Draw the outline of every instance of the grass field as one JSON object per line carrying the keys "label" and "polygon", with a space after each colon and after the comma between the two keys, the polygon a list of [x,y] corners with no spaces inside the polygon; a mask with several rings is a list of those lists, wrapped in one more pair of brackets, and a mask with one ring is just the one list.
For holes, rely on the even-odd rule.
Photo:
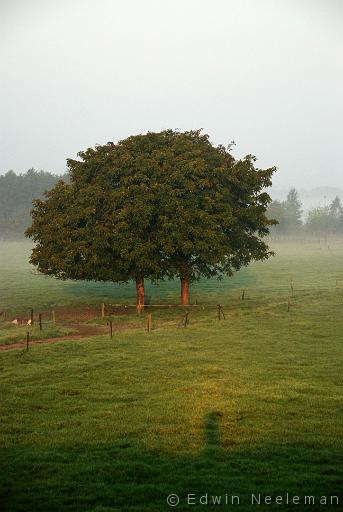
{"label": "grass field", "polygon": [[[1,509],[11,511],[156,511],[172,510],[165,501],[170,493],[179,495],[180,503],[176,510],[309,510],[342,509],[343,455],[342,433],[343,417],[342,384],[343,306],[343,243],[336,241],[329,244],[306,242],[300,245],[277,244],[277,256],[266,262],[253,264],[230,279],[200,282],[192,289],[192,298],[212,307],[198,308],[190,313],[190,325],[185,329],[178,328],[179,313],[173,310],[153,310],[155,330],[149,335],[142,328],[117,330],[112,341],[107,334],[87,339],[32,346],[29,352],[15,349],[0,353],[1,385]],[[33,306],[45,308],[58,304],[96,303],[105,298],[109,301],[133,301],[133,287],[82,283],[62,283],[32,275],[25,261],[30,246],[19,243],[1,244],[1,307],[10,313]],[[151,302],[177,302],[179,283],[164,283],[158,286],[147,286]],[[299,495],[299,504],[250,505],[251,493],[275,496]],[[197,500],[206,493],[210,495],[239,495],[240,505],[201,505]],[[226,320],[217,321],[215,305],[218,301],[224,305]],[[291,280],[295,283],[291,310],[286,312]],[[186,505],[186,494],[196,494],[196,505]],[[138,322],[134,315],[127,315],[116,321]],[[314,504],[305,506],[304,495],[314,495]],[[332,495],[340,497],[338,506],[328,504]],[[320,496],[328,496],[327,507],[320,504]],[[238,299],[245,289],[245,300]]]}
{"label": "grass field", "polygon": [[[291,282],[293,278],[295,289],[311,291],[331,290],[338,277],[343,287],[343,241],[338,240],[327,242],[302,241],[297,244],[281,243],[275,246],[277,256],[265,262],[257,262],[243,269],[231,278],[220,280],[214,279],[202,281],[193,285],[191,291],[191,303],[196,300],[215,304],[219,301],[227,303],[238,298],[244,288],[250,298],[261,298],[288,297]],[[135,303],[134,284],[121,285],[110,283],[59,281],[36,273],[35,269],[28,264],[31,246],[30,242],[0,242],[0,311],[5,310],[14,314],[28,311],[31,308],[37,309],[55,306],[76,306],[82,304],[98,304],[103,301],[118,303]],[[154,285],[146,282],[146,303],[179,303],[179,283],[167,281]]]}
{"label": "grass field", "polygon": [[9,325],[4,323],[0,323],[0,345],[9,345],[21,341],[26,338],[26,333],[29,331],[31,338],[36,340],[40,339],[60,337],[68,334],[72,332],[72,330],[61,327],[52,328],[50,327],[44,329],[43,331],[39,330],[39,326],[33,326],[33,328],[29,328],[25,326],[19,326]]}

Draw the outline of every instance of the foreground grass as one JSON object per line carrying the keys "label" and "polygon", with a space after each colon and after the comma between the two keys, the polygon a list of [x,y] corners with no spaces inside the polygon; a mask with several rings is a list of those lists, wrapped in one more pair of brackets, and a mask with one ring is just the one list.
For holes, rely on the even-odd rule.
{"label": "foreground grass", "polygon": [[[156,511],[170,510],[165,499],[171,493],[179,494],[181,500],[177,510],[189,510],[185,503],[187,493],[241,496],[240,511],[256,510],[249,504],[250,492],[275,495],[315,495],[315,505],[260,505],[257,510],[326,510],[318,501],[319,496],[339,495],[342,509],[343,448],[342,443],[343,406],[342,402],[343,246],[340,241],[328,244],[313,242],[299,246],[278,244],[276,257],[266,262],[253,264],[230,279],[202,281],[192,288],[192,299],[208,305],[191,310],[188,329],[177,328],[182,310],[152,310],[155,329],[150,336],[143,330],[145,319],[130,315],[114,316],[114,340],[104,337],[32,346],[28,353],[21,350],[0,353],[1,405],[0,424],[1,510],[16,511]],[[2,244],[0,254],[1,310],[26,315],[30,307],[48,309],[53,305],[110,302],[132,302],[133,287],[83,283],[64,283],[31,274],[26,262],[29,244]],[[149,303],[177,302],[179,283],[164,283],[158,287],[146,284]],[[216,320],[216,305],[219,301],[225,306],[226,321]],[[192,510],[217,510],[226,506],[196,504]],[[292,279],[294,292],[290,313],[286,308]],[[135,330],[119,331],[122,324],[136,326]],[[6,336],[20,332],[16,328],[0,334]],[[239,300],[244,289],[245,300]]]}
{"label": "foreground grass", "polygon": [[[249,500],[251,492],[274,495],[315,495],[315,505],[267,505],[256,507],[261,510],[324,510],[318,500],[321,495],[338,495],[342,507],[343,448],[341,438],[343,414],[341,388],[343,309],[339,290],[333,288],[325,290],[305,289],[294,296],[291,312],[287,313],[283,294],[262,295],[243,301],[236,301],[226,308],[226,320],[218,322],[215,309],[192,312],[190,328],[179,329],[172,312],[154,313],[155,325],[160,326],[150,335],[142,330],[116,332],[112,341],[107,337],[98,337],[91,340],[32,347],[29,353],[20,350],[1,354],[2,407],[0,435],[2,450],[2,509],[20,511],[110,510],[114,511],[161,511],[169,509],[165,498],[171,493],[179,494],[181,500],[177,510],[190,510],[184,501],[187,494],[240,495],[241,501],[238,511],[252,510]],[[193,510],[228,508],[215,505],[205,507],[199,504]]]}

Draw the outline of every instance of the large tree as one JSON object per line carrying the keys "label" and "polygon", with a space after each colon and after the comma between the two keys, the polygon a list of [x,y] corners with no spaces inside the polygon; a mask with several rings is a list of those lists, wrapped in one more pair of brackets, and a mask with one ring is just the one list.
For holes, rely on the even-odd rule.
{"label": "large tree", "polygon": [[173,134],[168,145],[169,162],[164,164],[169,171],[164,173],[161,188],[163,195],[163,204],[159,221],[160,240],[163,247],[163,255],[173,276],[178,276],[181,281],[181,301],[185,306],[189,301],[189,287],[191,282],[201,277],[209,277],[232,273],[252,261],[266,258],[271,254],[262,238],[269,233],[268,227],[273,224],[274,220],[268,220],[265,214],[270,198],[264,189],[271,185],[271,176],[275,169],[259,170],[254,167],[255,158],[250,155],[241,160],[235,160],[230,152],[230,148],[214,147],[207,136],[198,131],[194,131],[184,134]]}
{"label": "large tree", "polygon": [[81,160],[68,160],[70,182],[67,184],[62,181],[46,194],[46,200],[35,200],[32,214],[33,222],[26,234],[36,242],[30,260],[40,272],[62,279],[91,280],[121,282],[136,280],[137,308],[139,312],[144,305],[144,278],[161,279],[165,274],[153,228],[156,222],[155,194],[149,179],[149,171],[138,154],[132,155],[120,143],[116,146],[110,144],[78,153]]}
{"label": "large tree", "polygon": [[212,146],[208,137],[199,131],[183,132],[168,130],[162,132],[130,137],[116,144],[109,143],[79,153],[80,160],[68,160],[70,183],[61,182],[47,194],[46,200],[35,201],[32,227],[26,232],[36,243],[30,260],[43,273],[66,279],[111,280],[117,282],[136,281],[138,310],[144,305],[144,279],[180,278],[182,303],[188,304],[189,283],[202,276],[208,277],[226,273],[230,274],[253,259],[263,259],[271,254],[262,239],[268,232],[269,225],[274,223],[264,215],[271,197],[263,190],[270,185],[274,168],[263,170],[255,169],[253,156],[248,156],[241,160],[235,160],[228,149]]}

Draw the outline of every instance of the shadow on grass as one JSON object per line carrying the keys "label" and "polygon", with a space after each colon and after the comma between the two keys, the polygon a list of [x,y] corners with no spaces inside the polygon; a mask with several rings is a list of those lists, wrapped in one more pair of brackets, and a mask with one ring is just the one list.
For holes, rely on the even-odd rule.
{"label": "shadow on grass", "polygon": [[[198,455],[170,454],[140,450],[126,439],[118,440],[111,446],[72,448],[58,446],[49,448],[29,447],[19,447],[2,451],[1,492],[0,506],[2,511],[49,512],[74,511],[158,511],[171,510],[166,501],[168,494],[177,494],[181,500],[176,510],[214,510],[235,508],[240,511],[261,510],[301,510],[322,511],[327,508],[320,504],[320,496],[339,496],[339,506],[327,504],[330,509],[341,509],[342,501],[343,453],[324,448],[305,446],[270,445],[248,450],[225,450],[220,445],[220,412],[210,412],[204,419],[204,447]],[[285,504],[251,505],[251,494],[283,496],[285,501],[287,491],[290,496],[300,495],[300,505]],[[303,499],[308,495],[315,496],[314,503],[306,507]],[[208,492],[208,503],[205,507],[198,500]],[[211,496],[221,496],[221,504],[213,504]],[[193,505],[186,504],[189,493],[196,496],[191,498]],[[239,496],[239,505],[236,499],[231,504],[231,496]]]}

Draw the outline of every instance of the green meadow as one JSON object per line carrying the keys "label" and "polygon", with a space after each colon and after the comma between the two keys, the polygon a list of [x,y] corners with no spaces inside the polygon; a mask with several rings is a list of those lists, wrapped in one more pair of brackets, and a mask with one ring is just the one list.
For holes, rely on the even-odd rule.
{"label": "green meadow", "polygon": [[[343,419],[342,383],[343,309],[343,242],[338,240],[325,241],[273,243],[276,255],[267,261],[254,263],[231,278],[198,282],[192,287],[191,301],[199,306],[190,309],[189,326],[179,328],[181,309],[149,308],[153,316],[153,331],[149,335],[145,329],[145,315],[139,319],[132,313],[115,317],[113,340],[107,335],[30,346],[28,353],[22,349],[0,351],[1,401],[0,510],[29,512],[42,511],[120,511],[155,512],[171,510],[310,510],[342,509],[343,457],[342,431]],[[72,307],[89,304],[135,302],[133,285],[62,282],[36,275],[27,263],[30,245],[23,242],[0,242],[1,308],[9,319],[32,308]],[[178,282],[147,284],[147,296],[149,304],[178,303]],[[166,499],[172,493],[179,497],[178,507],[169,506]],[[3,321],[4,338],[21,327],[10,327]],[[218,320],[216,306],[222,303],[226,319]],[[261,495],[261,505],[251,505],[251,494]],[[288,497],[299,496],[299,503],[285,502]],[[200,497],[207,494],[208,505],[200,504]],[[65,333],[66,326],[57,326],[58,335]],[[220,504],[212,502],[211,496],[221,497]],[[313,496],[313,502],[305,504],[305,496]],[[264,496],[271,496],[271,503],[263,503]],[[240,499],[231,504],[232,494]]]}
{"label": "green meadow", "polygon": [[[296,243],[275,243],[271,245],[277,255],[264,262],[255,262],[229,278],[204,280],[194,284],[191,289],[191,303],[216,304],[219,300],[222,304],[229,304],[240,296],[245,289],[245,298],[261,301],[277,298],[286,301],[290,291],[290,282],[294,280],[294,289],[306,293],[314,293],[334,289],[338,277],[339,285],[343,287],[343,239],[327,241],[300,240]],[[134,304],[135,300],[134,284],[120,284],[92,282],[61,281],[39,274],[28,262],[31,246],[28,241],[0,242],[0,311],[7,311],[12,314],[28,312],[31,308],[38,309],[59,306],[99,305],[102,301],[109,303]],[[179,304],[179,283],[175,281],[165,281],[153,284],[146,282],[146,300],[147,304],[166,303]]]}

